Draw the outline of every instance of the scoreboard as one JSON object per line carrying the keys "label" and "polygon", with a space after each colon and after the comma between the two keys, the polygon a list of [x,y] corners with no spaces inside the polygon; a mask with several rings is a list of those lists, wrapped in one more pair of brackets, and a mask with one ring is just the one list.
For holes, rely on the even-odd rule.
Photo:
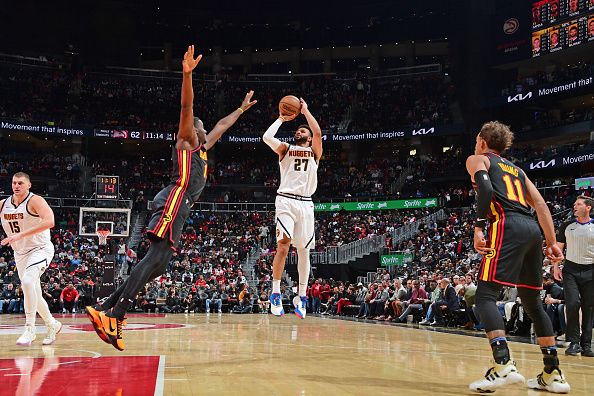
{"label": "scoreboard", "polygon": [[532,4],[532,57],[536,57],[586,43],[594,40],[594,0],[541,0]]}
{"label": "scoreboard", "polygon": [[96,199],[118,199],[119,195],[119,176],[96,175]]}

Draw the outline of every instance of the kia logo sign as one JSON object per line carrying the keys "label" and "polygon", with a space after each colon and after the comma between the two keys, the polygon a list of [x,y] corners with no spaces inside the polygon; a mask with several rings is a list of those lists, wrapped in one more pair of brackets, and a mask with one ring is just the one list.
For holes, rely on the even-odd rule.
{"label": "kia logo sign", "polygon": [[412,133],[413,136],[418,135],[424,135],[433,134],[435,131],[434,127],[428,129],[422,128],[417,130],[413,130]]}
{"label": "kia logo sign", "polygon": [[505,34],[510,35],[514,34],[518,29],[519,27],[519,21],[515,18],[509,18],[504,22],[503,26],[503,30]]}
{"label": "kia logo sign", "polygon": [[508,96],[507,98],[507,102],[509,103],[519,101],[517,102],[522,101],[528,99],[532,97],[532,92],[529,92],[524,95],[520,94],[518,94],[514,96]]}
{"label": "kia logo sign", "polygon": [[556,163],[556,161],[557,160],[553,159],[548,162],[548,163],[543,160],[544,161],[533,162],[535,163],[530,163],[530,168],[531,170],[538,169],[544,169],[550,167],[554,167]]}

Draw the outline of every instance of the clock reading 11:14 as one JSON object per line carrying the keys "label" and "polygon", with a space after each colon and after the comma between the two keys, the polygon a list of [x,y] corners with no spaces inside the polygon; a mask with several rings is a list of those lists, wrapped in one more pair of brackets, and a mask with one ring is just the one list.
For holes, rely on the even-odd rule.
{"label": "clock reading 11:14", "polygon": [[119,176],[98,175],[96,178],[96,199],[117,199],[119,195]]}

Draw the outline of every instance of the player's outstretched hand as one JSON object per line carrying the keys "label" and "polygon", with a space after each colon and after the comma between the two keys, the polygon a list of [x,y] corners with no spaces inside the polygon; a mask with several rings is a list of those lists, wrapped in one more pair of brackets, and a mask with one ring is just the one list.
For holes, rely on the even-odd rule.
{"label": "player's outstretched hand", "polygon": [[300,110],[301,114],[305,114],[309,112],[308,105],[303,98],[300,98],[301,108]]}
{"label": "player's outstretched hand", "polygon": [[194,58],[194,45],[190,45],[184,55],[182,62],[183,71],[184,73],[188,73],[192,72],[201,60],[203,55],[199,54],[197,58]]}
{"label": "player's outstretched hand", "polygon": [[562,250],[555,244],[546,247],[545,251],[545,255],[553,264],[557,264],[564,260],[564,256]]}
{"label": "player's outstretched hand", "polygon": [[250,90],[246,95],[241,105],[241,108],[243,112],[247,111],[250,108],[257,103],[257,100],[251,101],[252,97],[253,97],[254,91],[252,90]]}
{"label": "player's outstretched hand", "polygon": [[474,236],[474,247],[477,252],[482,255],[486,255],[492,252],[493,248],[487,247],[486,242],[483,231],[475,229]]}

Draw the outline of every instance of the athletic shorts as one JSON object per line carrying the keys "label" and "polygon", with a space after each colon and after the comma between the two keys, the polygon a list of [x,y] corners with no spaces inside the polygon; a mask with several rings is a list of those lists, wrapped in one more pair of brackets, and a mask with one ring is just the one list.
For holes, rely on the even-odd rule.
{"label": "athletic shorts", "polygon": [[535,219],[521,214],[507,214],[499,217],[490,225],[486,236],[488,245],[494,250],[487,255],[483,256],[479,273],[479,280],[493,282],[508,286],[514,286],[541,290],[543,282],[543,239],[539,225]]}
{"label": "athletic shorts", "polygon": [[39,269],[39,273],[41,274],[48,268],[54,257],[54,247],[51,243],[44,246],[34,248],[25,254],[19,254],[15,252],[15,260],[19,277],[23,276],[25,271],[31,267],[35,267]]}
{"label": "athletic shorts", "polygon": [[277,196],[275,201],[276,211],[276,236],[278,241],[286,237],[290,238],[292,245],[298,248],[305,248],[310,249],[315,246],[315,232],[314,205],[312,201],[305,201],[281,196]]}
{"label": "athletic shorts", "polygon": [[170,185],[159,192],[155,197],[152,204],[153,211],[147,227],[147,232],[151,238],[168,239],[174,248],[179,242],[185,224],[190,214],[193,202],[187,194],[181,195],[177,197],[171,194],[172,190],[177,186]]}

